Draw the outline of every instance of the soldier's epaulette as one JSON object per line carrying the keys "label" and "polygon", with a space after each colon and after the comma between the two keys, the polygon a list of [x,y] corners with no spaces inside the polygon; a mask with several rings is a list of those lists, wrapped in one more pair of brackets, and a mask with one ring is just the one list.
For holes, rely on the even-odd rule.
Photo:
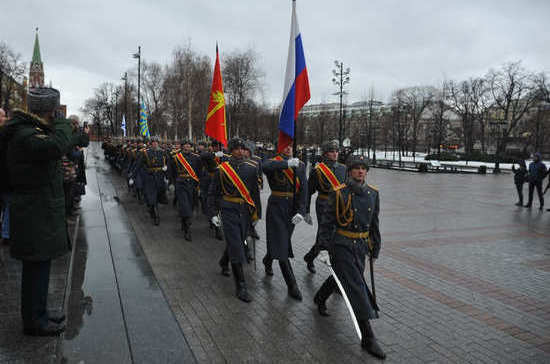
{"label": "soldier's epaulette", "polygon": [[378,192],[378,188],[377,187],[370,184],[368,184],[368,188],[369,187],[374,190]]}

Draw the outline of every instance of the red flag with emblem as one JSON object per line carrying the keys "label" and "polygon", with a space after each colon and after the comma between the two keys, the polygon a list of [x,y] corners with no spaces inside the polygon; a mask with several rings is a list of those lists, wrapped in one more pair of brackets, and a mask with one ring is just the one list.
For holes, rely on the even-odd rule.
{"label": "red flag with emblem", "polygon": [[227,133],[224,96],[222,78],[220,68],[220,64],[218,52],[218,47],[216,44],[216,60],[214,70],[210,99],[206,121],[205,130],[205,134],[218,141],[227,147]]}

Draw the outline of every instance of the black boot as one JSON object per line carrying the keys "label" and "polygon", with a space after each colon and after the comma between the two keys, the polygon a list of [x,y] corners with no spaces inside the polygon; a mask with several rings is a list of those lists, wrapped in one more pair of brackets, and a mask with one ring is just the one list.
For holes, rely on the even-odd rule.
{"label": "black boot", "polygon": [[264,264],[265,270],[266,275],[271,276],[273,276],[273,272],[272,265],[273,260],[270,258],[268,254],[266,254],[262,260],[263,264]]}
{"label": "black boot", "polygon": [[318,311],[321,316],[330,316],[327,310],[326,301],[331,294],[337,289],[337,285],[332,275],[327,278],[323,284],[319,289],[314,297],[314,302],[318,307]]}
{"label": "black boot", "polygon": [[153,215],[154,225],[158,226],[160,223],[160,218],[158,208],[158,206],[154,205],[153,206]]}
{"label": "black boot", "polygon": [[293,298],[299,301],[302,301],[302,296],[295,279],[289,259],[285,260],[279,260],[280,268],[288,288],[288,294]]}
{"label": "black boot", "polygon": [[250,226],[249,233],[250,237],[257,240],[260,239],[259,235],[256,230],[255,227],[256,226]]}
{"label": "black boot", "polygon": [[47,325],[38,325],[34,327],[24,327],[24,335],[35,336],[57,336],[61,334],[65,329],[65,325],[62,323],[55,323],[52,321],[48,321]]}
{"label": "black boot", "polygon": [[359,326],[361,331],[362,337],[361,345],[365,349],[372,355],[380,359],[385,359],[386,355],[382,349],[377,342],[369,322],[368,320],[359,320]]}
{"label": "black boot", "polygon": [[61,311],[48,311],[48,320],[57,324],[60,324],[66,320],[66,315]]}
{"label": "black boot", "polygon": [[252,297],[249,294],[247,290],[246,283],[244,277],[244,273],[243,269],[242,264],[238,263],[233,263],[231,264],[236,285],[236,296],[241,300],[248,303],[252,301]]}
{"label": "black boot", "polygon": [[314,264],[314,260],[318,254],[319,253],[317,249],[315,244],[310,250],[304,257],[304,261],[307,263],[307,267],[310,272],[314,274],[316,273],[315,265]]}
{"label": "black boot", "polygon": [[226,250],[219,261],[219,264],[221,268],[221,274],[225,276],[230,276],[229,263],[228,255],[227,254],[227,250]]}
{"label": "black boot", "polygon": [[244,246],[245,256],[247,260],[248,263],[250,263],[254,260],[252,255],[250,251],[250,247],[246,244]]}
{"label": "black boot", "polygon": [[184,233],[184,238],[188,241],[192,241],[192,239],[190,229],[191,224],[190,222],[190,218],[188,217],[184,218],[182,218],[182,226]]}
{"label": "black boot", "polygon": [[215,231],[215,238],[218,240],[223,241],[223,236],[222,231],[220,227],[214,227]]}

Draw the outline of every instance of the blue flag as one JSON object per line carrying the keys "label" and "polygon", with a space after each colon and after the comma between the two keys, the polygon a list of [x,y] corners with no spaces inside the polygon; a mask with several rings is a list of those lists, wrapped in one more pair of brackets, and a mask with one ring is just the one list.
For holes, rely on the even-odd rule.
{"label": "blue flag", "polygon": [[125,115],[123,114],[121,126],[121,128],[123,131],[123,136],[126,137],[126,126]]}
{"label": "blue flag", "polygon": [[139,121],[140,135],[146,137],[146,138],[150,138],[150,134],[148,129],[147,118],[147,114],[145,105],[142,101],[140,109],[140,119]]}

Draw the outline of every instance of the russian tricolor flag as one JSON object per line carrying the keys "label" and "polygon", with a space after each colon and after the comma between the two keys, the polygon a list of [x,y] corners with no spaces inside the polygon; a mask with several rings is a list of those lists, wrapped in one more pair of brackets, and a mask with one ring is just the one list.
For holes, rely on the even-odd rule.
{"label": "russian tricolor flag", "polygon": [[296,14],[296,0],[292,1],[292,14],[290,38],[285,80],[283,99],[279,121],[279,134],[277,151],[280,152],[293,142],[294,136],[295,124],[299,111],[310,98],[309,84],[303,47]]}

